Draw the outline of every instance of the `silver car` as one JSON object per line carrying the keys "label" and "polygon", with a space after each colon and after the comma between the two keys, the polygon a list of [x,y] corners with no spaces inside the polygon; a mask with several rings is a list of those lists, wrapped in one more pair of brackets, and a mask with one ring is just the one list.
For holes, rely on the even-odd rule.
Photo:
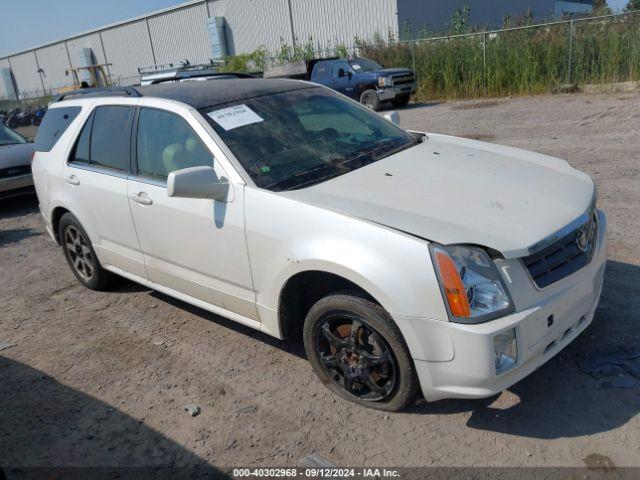
{"label": "silver car", "polygon": [[31,193],[33,192],[33,182],[31,172],[31,163],[33,156],[34,149],[33,144],[24,137],[8,127],[0,124],[0,199]]}

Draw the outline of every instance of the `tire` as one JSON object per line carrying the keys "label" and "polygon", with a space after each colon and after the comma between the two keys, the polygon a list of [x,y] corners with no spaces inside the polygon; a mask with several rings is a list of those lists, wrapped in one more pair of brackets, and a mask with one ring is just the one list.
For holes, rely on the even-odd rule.
{"label": "tire", "polygon": [[393,106],[398,108],[406,106],[409,103],[410,99],[410,95],[405,96],[397,98],[391,101]]}
{"label": "tire", "polygon": [[58,233],[63,252],[68,263],[72,271],[80,283],[89,289],[98,291],[106,289],[113,281],[115,277],[112,273],[104,270],[100,263],[86,232],[74,215],[70,213],[66,213],[61,217],[58,229]]}
{"label": "tire", "polygon": [[318,301],[310,310],[305,320],[303,331],[304,347],[313,369],[323,384],[333,392],[348,400],[371,408],[388,411],[399,411],[411,403],[417,395],[418,381],[413,362],[401,333],[387,312],[375,302],[352,293],[341,293],[328,296]]}
{"label": "tire", "polygon": [[360,96],[360,103],[366,107],[374,111],[378,111],[380,109],[381,103],[376,91],[372,89],[369,89],[362,92]]}

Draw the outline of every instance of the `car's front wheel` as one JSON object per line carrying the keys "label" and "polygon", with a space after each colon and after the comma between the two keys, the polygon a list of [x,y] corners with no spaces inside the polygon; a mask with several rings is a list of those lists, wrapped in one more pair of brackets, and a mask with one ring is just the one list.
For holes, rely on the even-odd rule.
{"label": "car's front wheel", "polygon": [[360,103],[366,107],[374,111],[379,111],[381,103],[378,95],[375,90],[371,89],[363,91],[360,97]]}
{"label": "car's front wheel", "polygon": [[333,294],[320,300],[310,309],[305,321],[303,334],[305,347],[310,363],[324,385],[342,397],[359,404],[382,410],[397,411],[407,406],[415,397],[418,387],[417,377],[412,360],[400,331],[386,311],[374,302],[357,294]]}
{"label": "car's front wheel", "polygon": [[115,275],[103,269],[96,255],[92,245],[86,232],[74,215],[70,213],[65,213],[60,220],[58,232],[60,241],[66,259],[78,281],[88,288],[94,290],[102,290],[112,283]]}

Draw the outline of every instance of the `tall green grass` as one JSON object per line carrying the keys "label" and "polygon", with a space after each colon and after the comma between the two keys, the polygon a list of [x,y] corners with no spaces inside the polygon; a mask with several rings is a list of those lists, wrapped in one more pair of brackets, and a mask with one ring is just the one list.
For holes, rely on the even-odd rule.
{"label": "tall green grass", "polygon": [[268,64],[336,55],[343,57],[350,53],[376,60],[385,67],[403,67],[415,69],[418,80],[417,95],[419,99],[450,99],[534,94],[552,91],[565,84],[588,84],[640,80],[640,13],[612,17],[575,21],[572,28],[570,23],[552,24],[487,33],[427,39],[410,43],[397,41],[392,35],[386,38],[376,34],[372,45],[357,39],[352,50],[343,45],[316,46],[311,38],[292,47],[283,42],[279,50],[273,53],[262,48],[252,53],[228,58],[224,70],[229,71],[263,70]]}
{"label": "tall green grass", "polygon": [[426,40],[412,44],[408,43],[388,42],[371,46],[359,45],[359,54],[376,60],[384,66],[402,66],[415,69],[418,77],[418,97],[423,99],[436,98],[466,98],[532,94],[547,92],[567,83],[586,84],[640,80],[640,15],[575,22],[572,29],[570,23],[471,36]]}

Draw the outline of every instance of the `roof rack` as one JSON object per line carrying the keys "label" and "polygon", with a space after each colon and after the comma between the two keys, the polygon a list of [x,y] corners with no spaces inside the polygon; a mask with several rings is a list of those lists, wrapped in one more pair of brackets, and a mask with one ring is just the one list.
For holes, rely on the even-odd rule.
{"label": "roof rack", "polygon": [[153,85],[165,83],[174,83],[182,81],[201,79],[211,79],[219,77],[233,77],[239,79],[252,79],[259,78],[255,75],[242,72],[206,72],[198,74],[192,74],[188,72],[190,74],[183,76],[179,74],[184,72],[179,72],[173,77],[161,78],[150,80],[149,85]]}
{"label": "roof rack", "polygon": [[187,59],[179,62],[163,64],[146,67],[139,67],[137,68],[139,75],[148,74],[161,73],[175,71],[187,71],[211,69],[221,65],[225,62],[212,60],[209,63],[191,64]]}
{"label": "roof rack", "polygon": [[72,91],[63,93],[56,96],[52,99],[51,103],[59,102],[68,97],[81,96],[85,97],[100,96],[122,96],[141,97],[142,95],[139,91],[132,87],[129,86],[119,87],[90,88],[74,90]]}

